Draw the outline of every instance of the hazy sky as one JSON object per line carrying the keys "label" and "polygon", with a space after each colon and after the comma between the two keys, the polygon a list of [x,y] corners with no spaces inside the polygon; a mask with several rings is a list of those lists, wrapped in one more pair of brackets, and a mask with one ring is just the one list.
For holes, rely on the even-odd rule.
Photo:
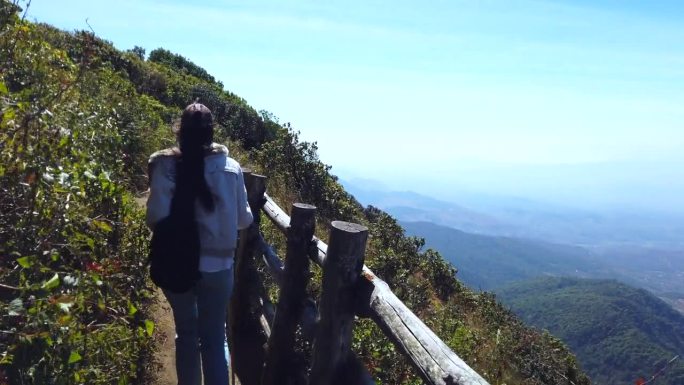
{"label": "hazy sky", "polygon": [[150,51],[160,46],[185,56],[204,68],[257,109],[266,109],[301,131],[304,139],[318,141],[320,158],[343,176],[357,175],[424,192],[454,184],[494,192],[610,202],[684,205],[684,1],[581,0],[569,1],[521,0],[367,1],[203,1],[204,5],[187,1],[137,0],[32,0],[28,19],[47,22],[63,29],[87,29],[86,18],[97,34],[124,50],[139,45]]}

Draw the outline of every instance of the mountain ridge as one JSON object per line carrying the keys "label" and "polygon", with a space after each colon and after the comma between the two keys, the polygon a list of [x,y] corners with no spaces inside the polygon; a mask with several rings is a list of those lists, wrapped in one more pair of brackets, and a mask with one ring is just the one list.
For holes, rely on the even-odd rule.
{"label": "mountain ridge", "polygon": [[673,251],[622,246],[614,249],[587,248],[541,241],[532,239],[474,234],[428,222],[414,222],[400,221],[409,235],[425,238],[426,245],[438,251],[455,266],[459,269],[459,277],[473,288],[483,290],[494,290],[501,285],[544,275],[589,278],[617,279],[629,285],[647,289],[684,314],[684,251]]}
{"label": "mountain ridge", "polygon": [[[613,280],[595,280],[561,277],[551,278],[547,277],[513,284],[497,290],[497,297],[530,324],[548,330],[568,344],[578,354],[578,358],[596,385],[611,385],[617,383],[632,383],[640,377],[648,379],[652,375],[670,359],[684,352],[684,316],[644,289],[637,289]],[[684,383],[684,363],[680,359],[657,383],[676,385]]]}
{"label": "mountain ridge", "polygon": [[424,238],[427,246],[437,250],[459,270],[459,277],[474,288],[484,290],[493,290],[502,285],[515,281],[527,279],[542,275],[562,275],[587,277],[606,267],[593,260],[586,249],[578,247],[510,237],[473,234],[428,222],[412,222],[400,221],[407,234]]}
{"label": "mountain ridge", "polygon": [[433,198],[417,192],[370,188],[378,183],[355,184],[353,180],[340,180],[349,192],[365,205],[374,205],[387,211],[402,221],[428,221],[473,233],[537,239],[551,242],[583,246],[597,246],[601,247],[645,245],[667,249],[684,250],[684,242],[679,235],[684,232],[684,215],[664,212],[632,210],[591,210],[538,201],[526,198],[490,195],[454,190],[449,200]]}

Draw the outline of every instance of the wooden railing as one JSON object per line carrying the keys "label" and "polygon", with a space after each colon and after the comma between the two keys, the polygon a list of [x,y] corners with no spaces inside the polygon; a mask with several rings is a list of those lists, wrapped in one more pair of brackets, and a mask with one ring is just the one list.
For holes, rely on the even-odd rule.
{"label": "wooden railing", "polygon": [[[287,237],[285,265],[263,238],[259,230],[259,215],[255,215],[254,224],[241,232],[235,267],[235,285],[228,323],[233,358],[232,365],[242,385],[308,384],[315,385],[340,384],[374,384],[372,377],[351,349],[354,317],[370,317],[399,350],[406,356],[426,384],[489,385],[484,379],[464,362],[394,295],[386,283],[363,264],[368,230],[359,224],[332,221],[329,245],[314,237],[316,207],[306,204],[296,203],[291,206],[291,217],[265,193],[266,177],[245,171],[245,181],[252,210],[256,214],[261,210]],[[321,266],[323,271],[321,297],[318,303],[305,296],[309,275],[309,260]],[[255,263],[258,257],[262,258],[280,291],[278,303],[274,306],[269,300]],[[298,324],[305,340],[314,344],[310,366],[295,348],[296,332]]]}

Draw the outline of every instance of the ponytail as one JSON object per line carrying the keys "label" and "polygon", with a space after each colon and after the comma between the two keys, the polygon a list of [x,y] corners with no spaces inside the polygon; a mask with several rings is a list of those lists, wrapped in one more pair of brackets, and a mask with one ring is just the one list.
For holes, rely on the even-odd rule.
{"label": "ponytail", "polygon": [[204,177],[204,163],[205,150],[213,141],[213,121],[210,110],[202,104],[194,103],[186,107],[182,115],[180,127],[177,133],[181,156],[177,164],[176,196],[180,210],[193,219],[195,202],[198,198],[204,208],[209,211],[213,211],[215,207],[214,200]]}

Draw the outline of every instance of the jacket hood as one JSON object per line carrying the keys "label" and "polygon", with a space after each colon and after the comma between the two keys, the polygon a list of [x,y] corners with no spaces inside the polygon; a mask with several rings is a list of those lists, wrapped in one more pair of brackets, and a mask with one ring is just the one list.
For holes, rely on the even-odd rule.
{"label": "jacket hood", "polygon": [[[151,155],[148,162],[151,163],[160,158],[169,157],[177,157],[181,155],[180,149],[177,147],[173,147],[161,150],[156,152]],[[221,144],[216,143],[212,143],[206,151],[205,155],[207,156],[211,155],[224,154],[227,156],[229,155],[229,151],[227,147]]]}

